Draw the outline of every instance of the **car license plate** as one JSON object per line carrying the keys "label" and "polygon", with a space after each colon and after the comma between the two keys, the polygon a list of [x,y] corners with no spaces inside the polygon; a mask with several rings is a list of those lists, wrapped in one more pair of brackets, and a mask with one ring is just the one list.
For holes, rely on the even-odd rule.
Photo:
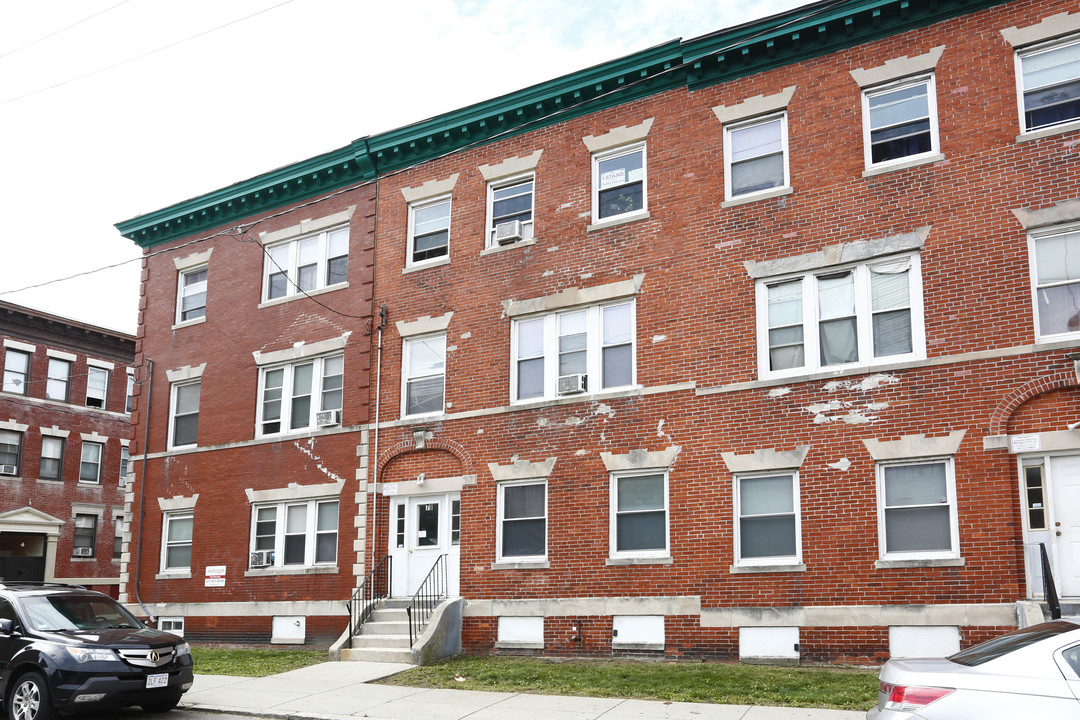
{"label": "car license plate", "polygon": [[163,674],[158,674],[148,675],[146,678],[146,688],[150,688],[167,687],[169,675],[167,673]]}

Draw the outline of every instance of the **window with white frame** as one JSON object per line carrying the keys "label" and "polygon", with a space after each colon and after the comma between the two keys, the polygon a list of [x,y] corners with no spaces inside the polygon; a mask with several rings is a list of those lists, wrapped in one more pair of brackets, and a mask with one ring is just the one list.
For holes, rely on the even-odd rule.
{"label": "window with white frame", "polygon": [[184,636],[184,632],[185,618],[181,617],[158,617],[158,629],[182,637]]}
{"label": "window with white frame", "polygon": [[611,479],[611,507],[610,554],[612,558],[645,557],[665,557],[669,555],[668,506],[667,473],[651,473],[647,474],[612,474]]}
{"label": "window with white frame", "polygon": [[445,334],[420,338],[411,338],[404,340],[403,364],[404,392],[403,415],[408,416],[441,413],[444,409],[446,345]]}
{"label": "window with white frame", "polygon": [[634,302],[629,302],[575,309],[515,321],[513,328],[513,370],[512,387],[514,400],[553,399],[559,396],[633,386],[635,379],[635,329]]}
{"label": "window with white frame", "polygon": [[5,359],[3,379],[3,391],[23,395],[27,395],[27,383],[29,378],[30,360],[31,354],[8,348],[5,354]]}
{"label": "window with white frame", "polygon": [[869,365],[920,358],[925,355],[922,318],[922,297],[919,255],[911,255],[843,268],[831,268],[799,276],[760,282],[758,286],[759,322],[759,351],[763,374],[771,376],[796,375],[805,371],[859,364]]}
{"label": "window with white frame", "polygon": [[107,392],[110,372],[107,369],[93,366],[87,366],[87,384],[86,407],[102,408],[106,407]]}
{"label": "window with white frame", "polygon": [[0,475],[18,475],[21,461],[21,452],[23,433],[9,430],[0,430]]}
{"label": "window with white frame", "polygon": [[742,123],[724,124],[724,145],[726,198],[730,200],[789,186],[787,117],[785,113],[755,119]]}
{"label": "window with white frame", "polygon": [[97,516],[92,514],[76,514],[74,520],[73,557],[92,557],[96,556]]}
{"label": "window with white frame", "polygon": [[924,155],[931,155],[939,152],[934,80],[932,76],[904,80],[864,91],[862,98],[863,107],[864,145],[867,168]]}
{"label": "window with white frame", "polygon": [[593,154],[593,204],[596,221],[606,220],[638,213],[644,213],[647,209],[647,181],[646,150],[644,142]]}
{"label": "window with white frame", "polygon": [[182,323],[205,318],[208,276],[208,266],[202,266],[179,271],[178,280],[176,323]]}
{"label": "window with white frame", "polygon": [[79,481],[83,483],[91,483],[96,484],[100,483],[103,451],[104,445],[101,443],[83,441],[81,452],[80,472]]}
{"label": "window with white frame", "polygon": [[1020,96],[1021,126],[1024,133],[1080,119],[1080,36],[1074,35],[1068,38],[1021,50],[1017,55]]}
{"label": "window with white frame", "polygon": [[127,373],[125,405],[125,412],[129,414],[132,410],[133,404],[133,399],[135,383],[133,371],[129,370]]}
{"label": "window with white frame", "polygon": [[267,246],[264,279],[264,300],[273,300],[322,290],[346,282],[349,250],[349,227],[345,226],[327,230],[311,235]]}
{"label": "window with white frame", "polygon": [[913,462],[879,463],[877,467],[879,510],[879,533],[881,557],[885,560],[953,558],[959,557],[959,547],[952,459]]}
{"label": "window with white frame", "polygon": [[338,411],[342,410],[343,390],[343,354],[306,359],[292,364],[263,368],[261,372],[258,435],[268,435],[309,429],[316,427],[316,414],[321,411]]}
{"label": "window with white frame", "polygon": [[526,177],[519,177],[492,183],[488,185],[488,246],[492,247],[517,241],[531,239],[533,235],[534,176],[530,174]]}
{"label": "window with white frame", "polygon": [[546,559],[547,513],[547,481],[534,479],[498,483],[497,529],[497,560],[513,562],[542,561]]}
{"label": "window with white frame", "polygon": [[253,520],[251,546],[253,551],[265,551],[270,553],[269,567],[332,565],[337,562],[338,516],[339,502],[335,499],[314,499],[309,501],[253,505]]}
{"label": "window with white frame", "polygon": [[120,468],[119,475],[119,485],[122,486],[126,484],[129,469],[130,459],[130,452],[128,446],[122,446],[121,449]]}
{"label": "window with white frame", "polygon": [[735,481],[736,501],[736,517],[737,565],[747,565],[791,564],[801,562],[801,550],[798,479],[795,473],[737,476]]}
{"label": "window with white frame", "polygon": [[49,358],[48,374],[46,386],[46,398],[67,403],[70,383],[72,362],[57,358]]}
{"label": "window with white frame", "polygon": [[167,512],[163,514],[163,534],[161,566],[163,572],[189,571],[191,566],[193,531],[193,512],[189,510],[175,512]]}
{"label": "window with white frame", "polygon": [[172,385],[170,434],[169,443],[170,448],[174,448],[191,446],[197,443],[200,398],[201,394],[201,381],[196,382],[176,383]]}
{"label": "window with white frame", "polygon": [[114,516],[114,532],[112,560],[121,560],[122,551],[123,537],[125,529],[125,520],[123,514],[118,514]]}
{"label": "window with white frame", "polygon": [[449,234],[451,211],[451,200],[448,196],[415,203],[409,205],[409,264],[413,265],[437,260],[449,256]]}
{"label": "window with white frame", "polygon": [[65,440],[59,437],[43,436],[42,441],[39,468],[39,477],[45,479],[58,480],[62,479],[62,472]]}
{"label": "window with white frame", "polygon": [[1059,339],[1076,336],[1080,331],[1080,226],[1063,231],[1033,236],[1030,242],[1031,264],[1034,270],[1032,274],[1033,300],[1037,325],[1037,335],[1040,340]]}

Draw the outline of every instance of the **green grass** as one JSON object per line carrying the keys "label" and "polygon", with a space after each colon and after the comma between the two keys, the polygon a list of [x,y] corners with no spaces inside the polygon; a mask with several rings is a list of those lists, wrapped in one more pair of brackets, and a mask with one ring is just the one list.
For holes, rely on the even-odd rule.
{"label": "green grass", "polygon": [[615,697],[670,701],[864,710],[876,705],[878,680],[875,670],[837,667],[807,667],[789,668],[723,663],[594,661],[584,660],[552,660],[485,656],[456,658],[433,665],[412,669],[380,681],[386,684],[424,687],[602,697]]}
{"label": "green grass", "polygon": [[244,649],[198,646],[192,646],[195,671],[201,674],[209,674],[252,677],[263,677],[327,661],[329,656],[326,651],[262,649]]}

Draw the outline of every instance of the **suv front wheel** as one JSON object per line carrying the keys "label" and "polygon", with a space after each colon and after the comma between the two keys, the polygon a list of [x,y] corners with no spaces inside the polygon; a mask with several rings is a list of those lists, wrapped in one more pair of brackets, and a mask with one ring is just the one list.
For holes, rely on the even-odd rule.
{"label": "suv front wheel", "polygon": [[47,685],[44,678],[38,672],[29,672],[19,678],[14,686],[14,690],[10,693],[7,706],[9,720],[52,720],[56,715],[52,706]]}

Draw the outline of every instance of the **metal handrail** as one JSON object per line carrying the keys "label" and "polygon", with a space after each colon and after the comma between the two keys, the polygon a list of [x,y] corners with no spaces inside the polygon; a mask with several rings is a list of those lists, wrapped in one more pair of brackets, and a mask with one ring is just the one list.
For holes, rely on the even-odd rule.
{"label": "metal handrail", "polygon": [[1044,596],[1050,609],[1051,619],[1061,619],[1061,609],[1060,602],[1058,597],[1050,563],[1046,548],[1044,543],[1039,543],[1043,576]]}
{"label": "metal handrail", "polygon": [[443,599],[447,597],[447,586],[446,553],[439,556],[406,609],[409,621],[410,645],[411,648],[426,626],[435,609]]}
{"label": "metal handrail", "polygon": [[364,581],[353,593],[350,599],[346,604],[349,614],[349,629],[350,637],[355,636],[377,607],[379,601],[389,597],[390,593],[392,574],[392,560],[390,554],[382,557],[368,574]]}

